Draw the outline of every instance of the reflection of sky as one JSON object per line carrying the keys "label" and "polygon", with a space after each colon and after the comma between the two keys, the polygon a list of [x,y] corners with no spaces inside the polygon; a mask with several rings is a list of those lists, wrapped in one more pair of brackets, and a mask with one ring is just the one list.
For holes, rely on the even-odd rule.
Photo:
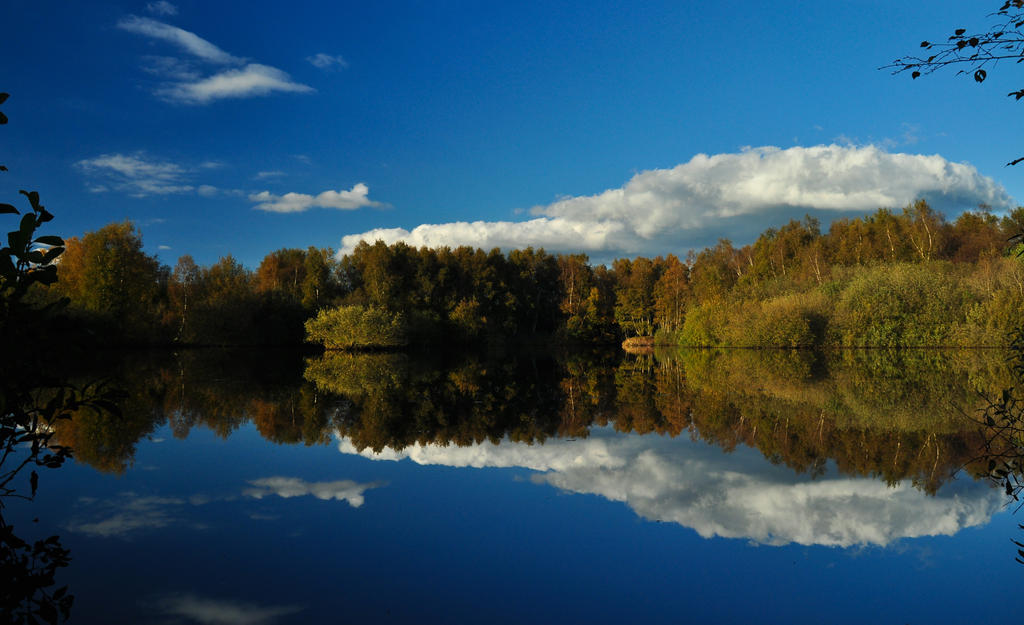
{"label": "reflection of sky", "polygon": [[351,507],[359,508],[365,502],[364,494],[366,490],[380,486],[380,483],[361,484],[350,480],[343,480],[328,482],[309,482],[293,477],[276,476],[249,481],[251,487],[244,490],[242,494],[258,499],[271,495],[287,498],[310,495],[322,500],[340,500],[347,501]]}
{"label": "reflection of sky", "polygon": [[190,594],[164,596],[155,605],[157,611],[170,617],[183,617],[189,621],[205,625],[268,625],[276,622],[282,617],[300,612],[302,608],[291,606],[267,606],[250,603],[204,597]]}
{"label": "reflection of sky", "polygon": [[378,455],[367,449],[358,453],[349,440],[340,438],[340,451],[380,460],[410,459],[418,464],[460,467],[519,467],[541,472],[532,479],[569,492],[594,494],[629,505],[638,514],[650,520],[673,522],[693,529],[703,537],[745,538],[762,544],[779,545],[791,543],[828,546],[887,545],[901,538],[957,534],[961,529],[985,524],[1004,502],[1001,494],[983,483],[960,480],[942,489],[937,496],[929,496],[904,482],[892,488],[876,479],[843,477],[831,472],[812,481],[785,467],[772,465],[757,451],[744,448],[729,454],[703,443],[657,436],[626,436],[607,430],[594,429],[588,439],[574,441],[556,440],[540,445],[483,443],[467,447],[416,445],[399,452],[387,450]]}
{"label": "reflection of sky", "polygon": [[[139,443],[135,467],[120,476],[104,475],[77,463],[44,474],[37,501],[10,506],[4,517],[27,535],[61,534],[73,562],[57,576],[76,596],[71,622],[82,625],[117,623],[205,624],[250,622],[267,625],[346,622],[518,624],[540,622],[608,624],[625,622],[932,623],[1019,620],[1015,604],[990,600],[991,580],[1018,579],[1022,569],[1013,560],[1018,517],[997,513],[984,528],[963,528],[990,513],[989,488],[963,480],[934,500],[909,488],[891,489],[870,480],[844,480],[833,474],[808,482],[746,448],[727,455],[705,443],[596,431],[588,439],[529,446],[514,444],[414,448],[389,458],[411,457],[417,461],[383,462],[352,453],[339,454],[336,446],[277,445],[266,441],[248,424],[224,439],[198,428],[185,440]],[[855,516],[844,526],[836,518],[854,513],[834,500],[869,497],[875,514],[897,518],[897,522]],[[837,549],[802,545],[811,533],[822,544],[888,544],[888,548]],[[758,537],[752,541],[702,537],[676,523],[714,534]],[[956,532],[955,537],[897,539],[931,532]],[[791,542],[768,549],[757,544]]]}

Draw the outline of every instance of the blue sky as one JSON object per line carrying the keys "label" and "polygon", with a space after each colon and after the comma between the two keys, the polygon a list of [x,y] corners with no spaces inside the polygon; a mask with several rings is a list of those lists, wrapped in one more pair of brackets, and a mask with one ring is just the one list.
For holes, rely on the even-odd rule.
{"label": "blue sky", "polygon": [[429,245],[539,246],[558,251],[584,251],[597,261],[632,255],[681,254],[725,236],[742,245],[768,227],[811,212],[824,222],[925,197],[950,215],[986,202],[1000,212],[1024,199],[1023,170],[1003,165],[1024,153],[1018,131],[1023,107],[1004,95],[1020,87],[1016,64],[997,65],[984,85],[947,71],[913,81],[877,68],[958,27],[983,29],[999,3],[925,2],[614,2],[393,2],[355,3],[62,2],[7,0],[0,23],[0,90],[12,93],[3,109],[12,121],[0,131],[0,160],[11,169],[0,178],[0,194],[10,202],[20,188],[37,190],[56,217],[54,231],[72,236],[128,218],[141,228],[146,249],[170,265],[185,253],[206,264],[229,252],[253,268],[267,252],[284,247],[350,247],[362,235]]}

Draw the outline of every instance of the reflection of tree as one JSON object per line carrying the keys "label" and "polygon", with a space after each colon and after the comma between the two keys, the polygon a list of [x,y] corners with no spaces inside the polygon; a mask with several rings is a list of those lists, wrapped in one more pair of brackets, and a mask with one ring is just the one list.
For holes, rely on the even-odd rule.
{"label": "reflection of tree", "polygon": [[982,452],[975,460],[976,474],[985,477],[1004,490],[1007,496],[1018,502],[1024,487],[1024,400],[1021,396],[1019,389],[1024,379],[1024,330],[1018,330],[1012,344],[1011,369],[1013,373],[1013,384],[1008,384],[997,394],[985,394],[986,405],[974,415],[968,415],[977,426],[983,441],[979,448]]}
{"label": "reflection of tree", "polygon": [[729,451],[741,445],[757,448],[771,461],[815,477],[831,462],[844,474],[875,477],[892,484],[907,479],[931,493],[967,462],[980,439],[957,415],[974,409],[977,389],[997,388],[1007,377],[1006,367],[974,360],[971,354],[844,352],[827,356],[803,352],[737,350],[728,352],[694,351],[635,358],[616,355],[576,353],[570,356],[532,353],[448,356],[447,360],[412,354],[334,353],[304,360],[298,355],[189,350],[157,362],[141,358],[120,363],[117,375],[130,388],[123,422],[88,415],[56,428],[59,441],[75,445],[77,456],[99,468],[120,471],[130,463],[136,441],[165,422],[179,438],[202,426],[224,437],[251,422],[267,440],[287,444],[322,444],[338,433],[360,450],[402,449],[414,445],[471,445],[487,441],[541,443],[551,437],[586,437],[590,428],[608,426],[625,433],[677,436],[684,432]]}

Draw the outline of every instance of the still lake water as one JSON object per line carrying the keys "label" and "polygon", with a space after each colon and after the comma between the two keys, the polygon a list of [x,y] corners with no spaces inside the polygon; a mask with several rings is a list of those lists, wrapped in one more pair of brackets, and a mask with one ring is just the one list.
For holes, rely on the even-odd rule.
{"label": "still lake water", "polygon": [[1024,572],[1014,559],[1024,517],[978,473],[980,436],[968,418],[982,402],[978,394],[1014,385],[1001,352],[844,352],[829,355],[752,351],[659,353],[653,356],[510,354],[433,358],[372,354],[305,358],[282,353],[190,351],[179,354],[132,354],[111,365],[110,374],[128,390],[123,419],[87,413],[60,427],[57,438],[75,448],[76,461],[42,473],[35,502],[6,501],[5,516],[26,539],[59,534],[73,561],[57,577],[75,596],[71,623],[568,623],[918,623],[1017,622],[1020,610],[1013,592]]}

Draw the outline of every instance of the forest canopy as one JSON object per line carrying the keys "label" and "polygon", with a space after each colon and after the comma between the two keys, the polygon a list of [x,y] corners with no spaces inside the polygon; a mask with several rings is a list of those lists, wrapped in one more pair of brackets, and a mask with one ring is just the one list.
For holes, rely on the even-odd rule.
{"label": "forest canopy", "polygon": [[[275,344],[296,345],[307,339],[333,348],[367,343],[367,324],[392,327],[387,346],[548,340],[611,344],[630,337],[654,337],[664,345],[765,347],[1003,345],[1024,303],[1024,262],[1006,241],[1024,229],[1024,207],[999,218],[983,205],[950,221],[920,199],[898,211],[882,209],[860,218],[835,220],[825,232],[812,216],[767,229],[753,243],[739,247],[726,239],[698,252],[616,260],[610,266],[592,265],[584,254],[551,254],[541,249],[415,248],[405,244],[363,243],[339,260],[330,248],[282,249],[268,254],[253,272],[229,255],[206,267],[183,255],[172,270],[144,251],[141,232],[128,221],[68,239],[56,295],[69,297],[68,319],[108,341],[127,343],[212,345]],[[363,333],[358,341],[328,339],[317,319],[334,319],[333,332]]]}

